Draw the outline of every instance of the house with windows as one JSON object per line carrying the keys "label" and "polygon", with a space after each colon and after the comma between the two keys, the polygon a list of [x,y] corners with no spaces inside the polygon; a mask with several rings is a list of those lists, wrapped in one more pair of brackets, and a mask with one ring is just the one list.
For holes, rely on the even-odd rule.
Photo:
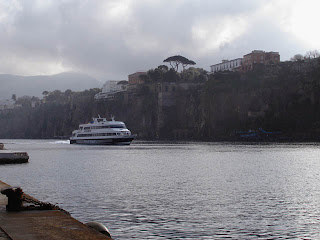
{"label": "house with windows", "polygon": [[222,60],[222,62],[217,64],[213,65],[210,66],[211,70],[212,73],[222,71],[238,71],[236,70],[240,69],[242,62],[242,58],[236,58],[238,59],[228,60]]}
{"label": "house with windows", "polygon": [[101,92],[97,93],[94,97],[96,100],[101,99],[110,99],[112,98],[118,93],[127,91],[128,87],[128,82],[124,80],[122,81],[113,80],[109,80],[103,85],[102,90]]}
{"label": "house with windows", "polygon": [[141,71],[138,72],[136,72],[132,74],[128,75],[128,83],[131,85],[136,85],[143,84],[144,82],[144,80],[140,77],[147,74],[147,72]]}
{"label": "house with windows", "polygon": [[210,66],[211,70],[211,73],[219,72],[224,71],[237,71],[246,72],[252,70],[256,64],[268,65],[275,64],[280,62],[280,57],[279,52],[267,52],[260,50],[255,50],[250,53],[243,56],[243,58],[239,58],[232,60],[224,60],[223,59],[221,63],[215,64]]}
{"label": "house with windows", "polygon": [[280,62],[280,56],[278,52],[267,52],[260,50],[255,50],[250,53],[245,55],[244,55],[242,63],[242,69],[240,69],[244,72],[249,71],[253,69],[254,65],[259,64],[266,65],[278,63]]}
{"label": "house with windows", "polygon": [[0,100],[0,110],[14,109],[16,107],[15,102],[13,99],[6,99],[4,100]]}

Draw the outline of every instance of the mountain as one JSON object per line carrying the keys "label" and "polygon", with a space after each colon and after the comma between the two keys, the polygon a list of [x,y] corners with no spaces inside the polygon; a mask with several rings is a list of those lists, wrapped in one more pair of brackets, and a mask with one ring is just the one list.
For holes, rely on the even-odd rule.
{"label": "mountain", "polygon": [[0,74],[0,99],[7,99],[11,98],[12,94],[16,94],[17,98],[25,95],[32,96],[42,97],[42,92],[45,91],[61,90],[62,91],[69,89],[73,91],[82,91],[86,89],[95,88],[102,88],[102,83],[94,78],[84,74],[71,72],[67,72],[54,75],[28,76],[21,76],[5,74]]}

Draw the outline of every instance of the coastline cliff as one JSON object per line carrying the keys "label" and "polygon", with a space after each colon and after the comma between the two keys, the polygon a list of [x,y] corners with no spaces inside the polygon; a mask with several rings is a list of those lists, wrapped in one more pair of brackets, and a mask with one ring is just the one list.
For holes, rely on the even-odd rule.
{"label": "coastline cliff", "polygon": [[319,58],[311,61],[285,62],[264,66],[257,65],[252,71],[246,73],[234,72],[221,72],[213,74],[207,74],[204,70],[196,68],[190,68],[179,73],[162,67],[150,70],[144,78],[144,83],[137,86],[133,89],[119,93],[110,99],[95,100],[94,95],[98,93],[101,89],[92,89],[81,92],[73,92],[69,90],[62,92],[58,90],[44,93],[43,99],[36,104],[32,104],[31,99],[19,102],[22,107],[8,110],[2,110],[0,114],[0,138],[43,138],[66,137],[81,123],[90,121],[91,117],[99,115],[107,117],[114,115],[116,119],[126,122],[127,126],[141,139],[180,140],[202,140],[206,141],[237,140],[235,133],[240,132],[255,131],[263,129],[269,132],[281,132],[281,138],[275,140],[300,141],[317,141],[320,130],[320,69]]}

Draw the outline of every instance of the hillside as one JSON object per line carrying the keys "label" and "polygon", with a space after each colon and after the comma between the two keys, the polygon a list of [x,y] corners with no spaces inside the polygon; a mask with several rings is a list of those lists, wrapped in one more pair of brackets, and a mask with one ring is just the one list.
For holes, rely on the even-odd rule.
{"label": "hillside", "polygon": [[25,95],[41,97],[43,91],[53,91],[57,89],[63,91],[70,89],[73,91],[82,91],[86,89],[95,88],[100,88],[103,83],[87,75],[78,73],[67,72],[54,75],[28,76],[21,76],[5,74],[0,74],[0,99],[6,99],[11,98],[12,94],[16,94],[18,98]]}
{"label": "hillside", "polygon": [[22,108],[2,111],[0,115],[0,125],[5,127],[0,129],[0,138],[49,138],[67,136],[82,123],[90,121],[91,117],[100,115],[107,117],[112,115],[125,122],[129,129],[141,139],[222,141],[234,141],[238,140],[251,141],[319,141],[320,125],[320,61],[316,60],[306,62],[286,62],[265,66],[256,66],[252,71],[244,73],[226,71],[208,75],[202,69],[190,68],[180,73],[173,70],[159,68],[148,71],[144,84],[140,84],[134,91],[123,92],[115,94],[113,98],[95,101],[94,96],[100,89],[93,89],[80,92],[69,91],[65,92],[57,91],[50,92],[45,96],[43,101],[33,107],[30,99],[22,102]]}

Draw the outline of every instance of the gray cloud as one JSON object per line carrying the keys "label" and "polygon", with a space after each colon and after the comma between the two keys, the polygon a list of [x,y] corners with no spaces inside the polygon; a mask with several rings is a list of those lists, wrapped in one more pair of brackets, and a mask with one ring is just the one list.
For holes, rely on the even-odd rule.
{"label": "gray cloud", "polygon": [[[171,55],[181,54],[197,62],[197,66],[209,70],[209,66],[219,61],[223,58],[237,58],[255,49],[279,51],[284,61],[298,52],[304,53],[309,48],[283,27],[290,17],[290,2],[285,0],[273,7],[271,3],[277,1],[258,0],[228,0],[223,2],[216,0],[204,0],[200,1],[186,0],[156,0],[152,1],[144,0],[114,0],[104,1],[100,0],[82,1],[68,0],[36,1],[26,0],[8,1],[4,0],[0,5],[0,45],[1,57],[0,73],[6,73],[28,75],[55,73],[63,71],[78,71],[87,73],[102,80],[115,79],[126,79],[127,75],[138,70],[147,70],[162,64],[162,60]],[[271,14],[274,9],[278,11],[276,17]]]}

